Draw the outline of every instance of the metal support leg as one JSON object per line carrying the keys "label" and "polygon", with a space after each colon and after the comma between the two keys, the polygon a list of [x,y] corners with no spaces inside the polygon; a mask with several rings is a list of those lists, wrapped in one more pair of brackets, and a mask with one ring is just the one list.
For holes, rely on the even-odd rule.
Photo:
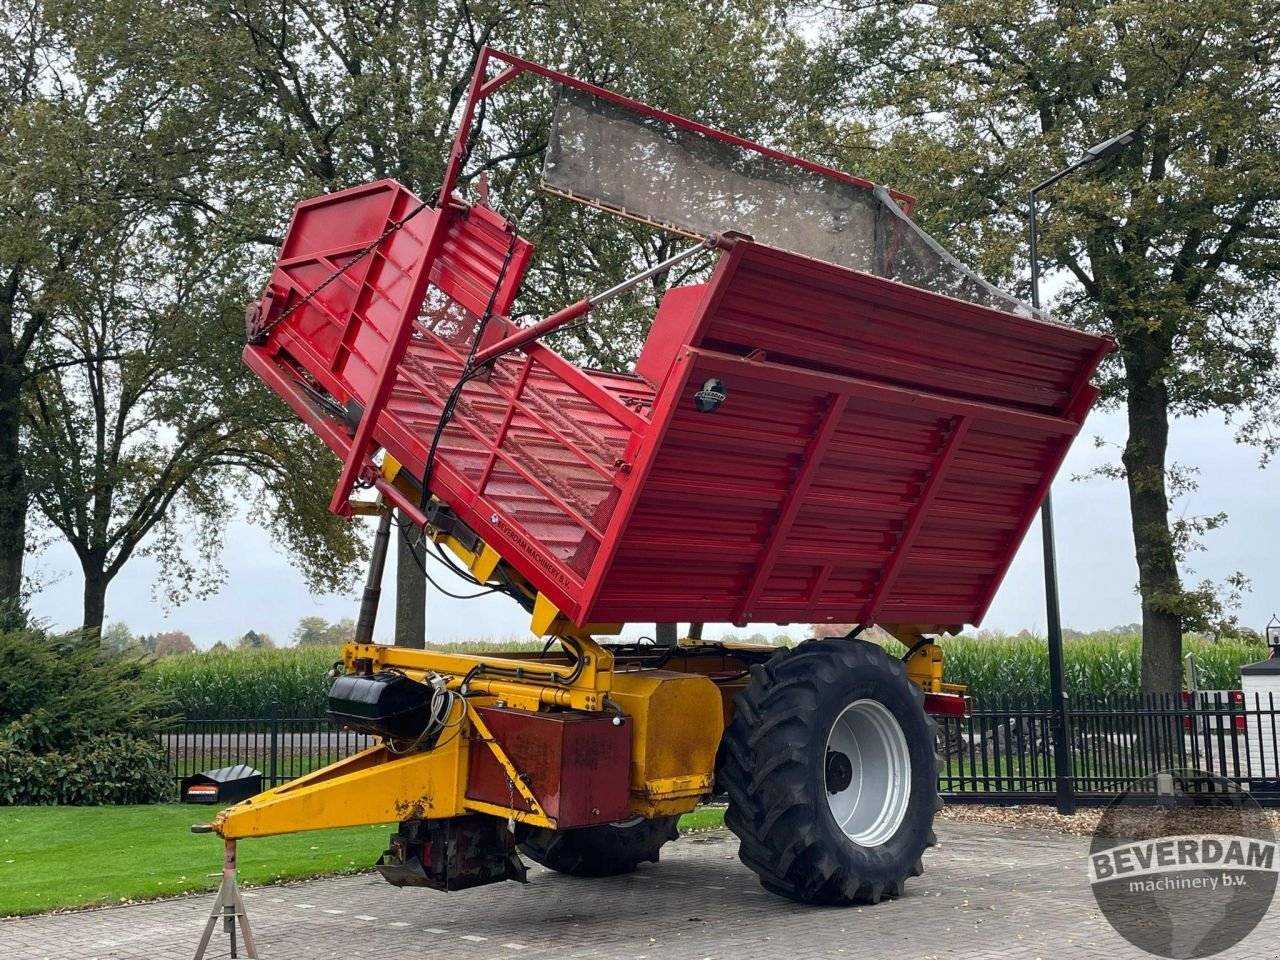
{"label": "metal support leg", "polygon": [[246,952],[244,960],[257,960],[256,948],[242,898],[239,892],[236,875],[236,840],[226,840],[225,847],[223,877],[193,960],[203,960],[206,951],[217,924],[221,920],[230,940],[230,957],[237,958],[236,921],[240,921],[242,938]]}
{"label": "metal support leg", "polygon": [[375,537],[369,569],[358,617],[354,640],[358,643],[372,643],[378,605],[380,601],[381,585],[390,537],[392,521],[392,509],[389,504],[384,506]]}

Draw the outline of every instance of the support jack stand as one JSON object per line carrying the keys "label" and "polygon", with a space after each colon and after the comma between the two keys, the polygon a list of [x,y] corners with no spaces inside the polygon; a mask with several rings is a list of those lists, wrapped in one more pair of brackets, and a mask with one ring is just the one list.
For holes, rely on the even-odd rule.
{"label": "support jack stand", "polygon": [[202,960],[218,921],[221,920],[230,940],[230,958],[237,958],[236,921],[240,920],[245,951],[244,960],[258,960],[256,949],[244,905],[238,887],[236,876],[236,840],[226,840],[225,847],[223,878],[193,960]]}

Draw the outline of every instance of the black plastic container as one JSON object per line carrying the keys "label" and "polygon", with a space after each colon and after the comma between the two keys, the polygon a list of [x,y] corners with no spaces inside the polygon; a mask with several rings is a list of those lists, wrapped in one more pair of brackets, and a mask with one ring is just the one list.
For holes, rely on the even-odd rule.
{"label": "black plastic container", "polygon": [[410,740],[420,736],[428,722],[432,692],[430,688],[397,672],[382,671],[366,675],[346,674],[336,679],[330,691],[328,713],[333,721],[358,732],[400,740]]}

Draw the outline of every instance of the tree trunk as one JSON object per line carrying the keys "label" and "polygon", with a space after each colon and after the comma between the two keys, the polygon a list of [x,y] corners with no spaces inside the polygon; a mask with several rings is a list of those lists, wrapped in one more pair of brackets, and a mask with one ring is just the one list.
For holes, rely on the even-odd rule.
{"label": "tree trunk", "polygon": [[83,629],[86,635],[100,636],[105,614],[105,596],[111,579],[102,572],[84,569],[83,621]]}
{"label": "tree trunk", "polygon": [[16,611],[21,602],[27,504],[24,468],[20,453],[20,426],[21,420],[20,371],[13,370],[8,364],[0,367],[0,612],[12,607]]}
{"label": "tree trunk", "polygon": [[[421,568],[425,562],[425,540],[416,552],[402,535],[396,538],[398,545],[397,562],[394,642],[395,646],[421,649],[425,647],[426,631],[426,581]],[[408,523],[408,519],[401,516],[400,523]]]}
{"label": "tree trunk", "polygon": [[1182,620],[1178,610],[1182,590],[1169,522],[1169,507],[1165,476],[1169,421],[1168,393],[1163,377],[1165,352],[1148,343],[1126,357],[1129,434],[1122,458],[1126,471],[1142,607],[1143,637],[1141,691],[1148,695],[1176,695],[1181,689]]}

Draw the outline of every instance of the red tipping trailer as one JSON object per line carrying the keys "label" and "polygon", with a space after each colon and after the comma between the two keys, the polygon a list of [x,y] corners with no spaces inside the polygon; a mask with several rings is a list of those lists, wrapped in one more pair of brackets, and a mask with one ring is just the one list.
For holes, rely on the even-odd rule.
{"label": "red tipping trailer", "polygon": [[[981,289],[978,304],[916,285],[923,237],[882,189],[811,164],[800,172],[881,201],[877,219],[878,269],[859,270],[731,234],[714,238],[718,260],[708,280],[667,291],[632,375],[581,369],[538,341],[499,356],[476,377],[474,339],[485,318],[482,349],[521,330],[507,319],[533,249],[500,214],[445,189],[453,201],[430,206],[390,180],[299,203],[263,300],[255,309],[245,359],[343,459],[347,468],[332,507],[343,512],[353,482],[362,478],[423,522],[420,506],[382,478],[371,457],[381,447],[419,479],[432,459],[428,489],[576,624],[646,621],[897,623],[936,628],[979,623],[1094,398],[1090,377],[1112,342],[1038,318],[1014,301]],[[505,57],[613,110],[631,109],[706,136],[716,134],[552,72]],[[443,427],[442,412],[466,373]]]}
{"label": "red tipping trailer", "polygon": [[[387,180],[299,203],[263,298],[248,310],[245,362],[305,420],[344,463],[330,508],[351,514],[356,486],[376,487],[380,520],[360,621],[329,695],[330,717],[380,740],[365,751],[224,811],[213,827],[227,840],[329,826],[400,822],[377,868],[390,883],[453,890],[526,875],[519,853],[559,872],[601,877],[655,861],[682,814],[720,793],[743,860],[770,891],[815,904],[871,903],[902,892],[936,838],[938,729],[930,717],[967,711],[963,688],[943,682],[943,650],[929,636],[980,621],[1097,392],[1088,381],[1112,342],[1052,322],[968,272],[909,221],[910,197],[673,116],[515,57],[482,49],[441,188],[430,203]],[[552,85],[556,104],[542,174],[547,191],[699,241],[693,247],[530,325],[511,318],[534,249],[479,185],[472,195],[457,189],[478,131],[477,106],[516,79]],[[471,581],[508,594],[532,612],[534,633],[550,638],[541,653],[460,654],[372,644],[379,583],[392,524],[391,504],[464,563]],[[539,340],[626,288],[679,265],[691,281],[666,290],[632,373],[582,369]],[[849,635],[785,648],[688,638],[661,645],[601,642],[624,622],[848,622]],[[904,643],[905,655],[857,635],[874,622]]]}

